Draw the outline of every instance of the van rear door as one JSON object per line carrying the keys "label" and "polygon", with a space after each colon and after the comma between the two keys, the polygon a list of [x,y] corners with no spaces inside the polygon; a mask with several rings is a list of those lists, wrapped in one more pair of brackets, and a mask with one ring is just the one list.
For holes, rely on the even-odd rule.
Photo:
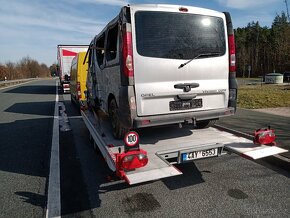
{"label": "van rear door", "polygon": [[229,91],[228,85],[229,64],[227,38],[225,17],[223,13],[213,11],[199,8],[189,7],[182,11],[177,7],[167,7],[143,8],[140,6],[131,8],[133,48],[134,76],[137,107],[137,115],[142,116],[157,115],[210,110],[227,108]]}

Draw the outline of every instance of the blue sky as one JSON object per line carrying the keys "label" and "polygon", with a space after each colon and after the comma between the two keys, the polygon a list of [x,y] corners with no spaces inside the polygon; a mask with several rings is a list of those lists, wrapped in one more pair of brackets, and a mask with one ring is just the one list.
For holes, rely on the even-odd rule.
{"label": "blue sky", "polygon": [[270,26],[275,16],[286,10],[285,4],[284,0],[190,0],[178,1],[162,0],[158,1],[148,0],[53,0],[7,0],[0,0],[0,63],[4,64],[9,61],[16,62],[22,58],[28,56],[36,60],[49,66],[56,61],[56,46],[59,44],[89,44],[91,40],[105,25],[109,21],[119,13],[121,6],[131,3],[163,3],[194,6],[207,8],[220,11],[230,11],[233,21],[235,27],[243,27],[252,21],[259,21],[262,26]]}

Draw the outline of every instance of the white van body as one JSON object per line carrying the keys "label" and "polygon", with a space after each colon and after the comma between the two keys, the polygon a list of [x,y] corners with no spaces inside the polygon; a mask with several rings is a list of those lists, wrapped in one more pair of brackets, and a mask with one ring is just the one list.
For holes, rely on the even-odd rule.
{"label": "white van body", "polygon": [[121,137],[121,133],[128,129],[176,123],[195,123],[202,126],[206,126],[213,120],[226,116],[234,114],[236,107],[237,86],[235,76],[235,60],[233,34],[233,30],[229,14],[201,8],[185,6],[169,5],[132,5],[122,8],[120,14],[114,19],[92,40],[89,50],[89,81],[95,81],[90,83],[88,90],[92,90],[89,94],[91,105],[111,115],[113,130],[118,129],[115,135]]}

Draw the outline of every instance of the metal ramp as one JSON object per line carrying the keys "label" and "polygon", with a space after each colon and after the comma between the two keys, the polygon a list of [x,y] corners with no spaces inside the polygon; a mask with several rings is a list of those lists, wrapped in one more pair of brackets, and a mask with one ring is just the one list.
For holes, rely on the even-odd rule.
{"label": "metal ramp", "polygon": [[[140,138],[140,148],[146,151],[149,161],[146,166],[130,171],[124,172],[124,179],[130,184],[135,184],[183,174],[172,164],[179,164],[185,162],[181,158],[183,154],[206,151],[213,149],[217,151],[215,157],[230,153],[235,153],[243,157],[255,160],[261,158],[285,152],[287,152],[287,150],[274,146],[257,145],[253,144],[252,140],[224,131],[215,128],[201,129],[193,129],[189,127],[179,128],[176,124],[171,126],[147,128],[138,130]],[[111,128],[108,120],[104,119],[98,120],[93,113],[86,111],[82,111],[82,116],[86,125],[89,130],[92,137],[99,148],[109,167],[112,171],[116,171],[116,163],[115,154],[124,151],[124,142],[121,140],[116,140],[111,133]]]}
{"label": "metal ramp", "polygon": [[[241,156],[246,158],[255,160],[266,157],[279,154],[282,153],[288,152],[288,150],[275,146],[262,145],[256,144],[253,143],[253,140],[250,140],[251,136],[237,131],[229,130],[236,133],[236,135],[233,134],[225,131],[219,130],[215,131],[219,131],[222,136],[233,139],[236,138],[239,140],[234,142],[229,143],[225,143],[225,150],[226,150],[231,153],[235,153]],[[235,135],[245,136],[244,137],[240,137]]]}
{"label": "metal ramp", "polygon": [[166,162],[156,155],[149,154],[148,157],[149,157],[149,161],[147,165],[145,167],[137,169],[133,171],[126,172],[126,180],[127,180],[129,184],[135,184],[143,182],[151,181],[174,176],[180,175],[183,173],[180,171],[172,165],[170,163]]}
{"label": "metal ramp", "polygon": [[240,155],[244,157],[249,158],[254,160],[270,156],[286,152],[288,152],[289,151],[276,146],[256,145],[244,143],[234,143],[236,144],[231,144],[225,145],[225,148],[229,151]]}

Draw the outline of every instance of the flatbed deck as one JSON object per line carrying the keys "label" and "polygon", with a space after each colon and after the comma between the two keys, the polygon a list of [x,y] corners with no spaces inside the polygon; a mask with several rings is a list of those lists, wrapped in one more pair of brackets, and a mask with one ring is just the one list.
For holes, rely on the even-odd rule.
{"label": "flatbed deck", "polygon": [[[216,149],[217,153],[215,156],[220,156],[228,152],[232,152],[251,159],[256,159],[288,151],[275,146],[255,145],[251,140],[237,136],[228,132],[219,130],[215,128],[199,129],[195,129],[187,125],[180,129],[177,124],[168,126],[139,129],[138,133],[140,137],[140,148],[146,151],[149,160],[148,164],[144,167],[125,172],[125,179],[130,184],[134,184],[183,174],[173,165],[183,163],[183,154]],[[82,116],[89,130],[91,135],[105,158],[111,170],[116,172],[116,161],[115,154],[124,151],[124,142],[121,140],[117,140],[113,137],[111,127],[107,117],[100,119],[93,113],[87,110],[82,112]]]}

